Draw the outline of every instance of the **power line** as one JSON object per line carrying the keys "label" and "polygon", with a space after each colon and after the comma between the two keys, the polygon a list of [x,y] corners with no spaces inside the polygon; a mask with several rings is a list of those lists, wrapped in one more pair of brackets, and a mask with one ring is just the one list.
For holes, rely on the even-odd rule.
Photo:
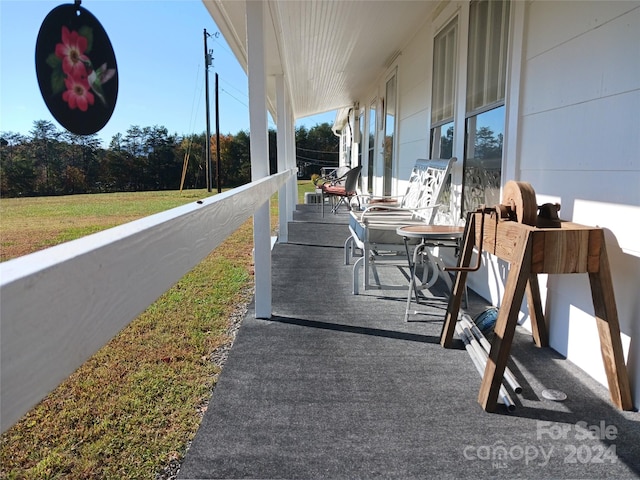
{"label": "power line", "polygon": [[304,160],[304,161],[313,163],[319,165],[328,165],[333,164],[338,162],[333,162],[327,161],[296,155],[296,160]]}
{"label": "power line", "polygon": [[200,96],[202,92],[202,86],[199,75],[200,74],[199,63],[198,68],[196,74],[196,86],[194,86],[194,95],[192,101],[191,111],[191,115],[189,123],[189,127],[188,132],[193,133],[195,123],[195,119],[199,110],[199,106],[200,104],[197,100]]}
{"label": "power line", "polygon": [[308,149],[300,147],[296,147],[296,149],[302,150],[310,152],[328,154],[337,154],[340,152],[338,151],[323,151]]}
{"label": "power line", "polygon": [[232,51],[224,44],[218,39],[220,37],[216,36],[214,40],[214,43],[216,43],[224,50],[229,54],[235,57]]}
{"label": "power line", "polygon": [[248,108],[248,105],[233,95],[223,88],[220,88],[220,90],[228,95],[237,101],[244,106]]}
{"label": "power line", "polygon": [[245,93],[245,92],[239,89],[233,84],[231,82],[224,80],[226,79],[221,79],[222,82],[226,84],[244,97],[248,99],[248,97]]}

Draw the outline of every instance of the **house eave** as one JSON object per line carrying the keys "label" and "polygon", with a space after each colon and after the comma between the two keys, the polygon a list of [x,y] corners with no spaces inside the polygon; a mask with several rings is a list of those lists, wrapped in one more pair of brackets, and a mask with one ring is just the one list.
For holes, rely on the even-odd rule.
{"label": "house eave", "polygon": [[[294,0],[288,1],[266,0],[265,30],[264,41],[267,76],[284,75],[290,92],[292,111],[295,119],[351,106],[369,93],[375,84],[424,22],[431,17],[439,2],[427,1],[390,0],[383,2],[368,0],[341,2]],[[244,70],[249,69],[246,42],[246,2],[227,0],[202,0]],[[267,96],[270,113],[275,114],[275,81],[268,81]]]}

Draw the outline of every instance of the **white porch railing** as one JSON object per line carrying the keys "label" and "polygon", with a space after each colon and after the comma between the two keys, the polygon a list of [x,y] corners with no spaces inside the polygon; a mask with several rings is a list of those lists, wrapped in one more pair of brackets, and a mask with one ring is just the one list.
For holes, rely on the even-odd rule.
{"label": "white porch railing", "polygon": [[60,383],[204,258],[269,200],[271,196],[295,174],[295,170],[289,170],[223,193],[0,264],[0,428],[3,432]]}

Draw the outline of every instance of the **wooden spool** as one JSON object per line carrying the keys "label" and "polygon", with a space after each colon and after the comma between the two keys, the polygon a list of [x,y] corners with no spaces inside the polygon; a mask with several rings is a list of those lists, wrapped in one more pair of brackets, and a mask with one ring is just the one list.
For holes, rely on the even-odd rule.
{"label": "wooden spool", "polygon": [[501,212],[505,212],[505,206],[507,211],[509,219],[513,220],[525,225],[536,226],[537,216],[537,210],[536,195],[532,186],[526,182],[508,181],[505,186],[503,192],[502,204],[497,207]]}

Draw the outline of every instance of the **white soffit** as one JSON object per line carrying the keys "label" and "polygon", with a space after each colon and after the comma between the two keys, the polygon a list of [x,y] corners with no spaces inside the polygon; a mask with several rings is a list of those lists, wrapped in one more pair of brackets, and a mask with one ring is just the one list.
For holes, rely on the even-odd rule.
{"label": "white soffit", "polygon": [[[428,19],[439,1],[421,0],[265,0],[266,62],[268,75],[284,73],[290,88],[294,117],[299,118],[352,105],[370,90],[398,53]],[[245,2],[236,0],[202,0],[206,6],[243,68],[247,70],[246,39],[246,15]],[[268,93],[271,105],[275,105],[275,91],[270,87]]]}

